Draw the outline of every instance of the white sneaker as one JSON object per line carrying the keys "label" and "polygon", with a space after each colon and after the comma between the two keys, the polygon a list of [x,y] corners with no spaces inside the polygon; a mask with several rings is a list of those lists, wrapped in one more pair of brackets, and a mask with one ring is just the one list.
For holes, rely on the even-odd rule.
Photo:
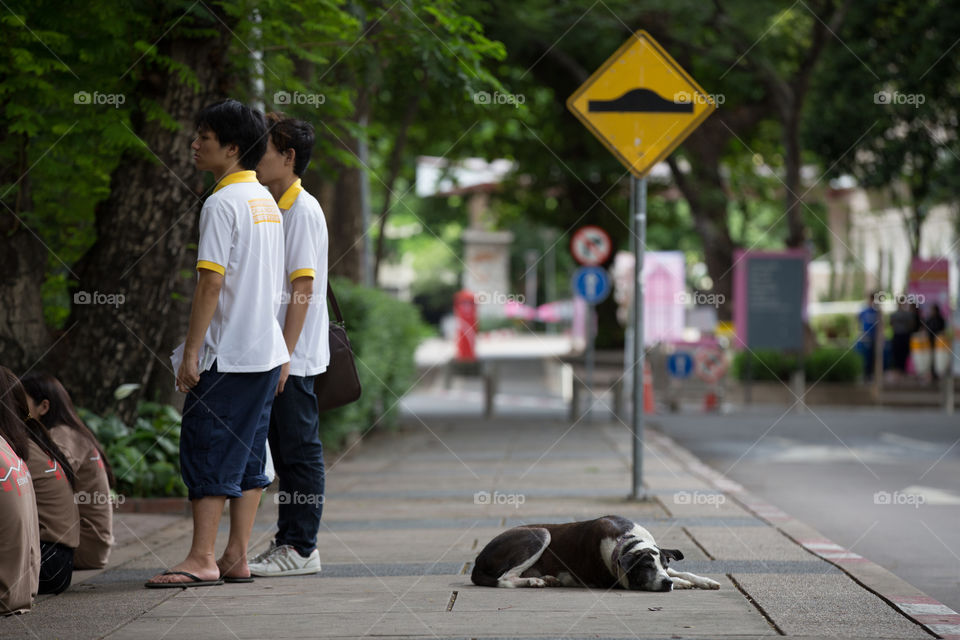
{"label": "white sneaker", "polygon": [[270,577],[300,575],[319,573],[322,569],[318,550],[314,549],[310,556],[305,558],[298,553],[295,548],[289,545],[280,545],[269,550],[249,563],[249,568],[252,575],[263,577]]}
{"label": "white sneaker", "polygon": [[248,564],[259,563],[275,549],[279,546],[276,543],[272,538],[269,542],[268,548],[257,555],[248,561]]}

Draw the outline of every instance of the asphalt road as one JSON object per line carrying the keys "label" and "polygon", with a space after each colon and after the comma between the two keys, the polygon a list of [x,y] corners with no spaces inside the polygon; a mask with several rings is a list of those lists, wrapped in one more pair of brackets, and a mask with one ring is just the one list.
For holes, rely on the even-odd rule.
{"label": "asphalt road", "polygon": [[823,535],[884,567],[955,610],[960,611],[960,418],[929,410],[816,408],[804,414],[785,413],[785,408],[751,407],[726,415],[687,413],[654,416],[649,420],[716,469],[773,504],[818,529]]}

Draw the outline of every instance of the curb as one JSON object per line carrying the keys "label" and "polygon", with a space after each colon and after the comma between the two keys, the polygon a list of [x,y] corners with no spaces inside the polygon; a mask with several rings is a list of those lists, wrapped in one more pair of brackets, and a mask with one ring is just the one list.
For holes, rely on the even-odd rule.
{"label": "curb", "polygon": [[688,471],[706,481],[716,489],[728,495],[748,511],[815,556],[835,566],[856,582],[885,601],[907,618],[919,625],[935,637],[947,640],[960,640],[960,614],[915,587],[872,561],[833,542],[813,528],[751,493],[746,488],[710,467],[670,437],[658,430],[651,429],[646,433],[662,448],[683,464]]}

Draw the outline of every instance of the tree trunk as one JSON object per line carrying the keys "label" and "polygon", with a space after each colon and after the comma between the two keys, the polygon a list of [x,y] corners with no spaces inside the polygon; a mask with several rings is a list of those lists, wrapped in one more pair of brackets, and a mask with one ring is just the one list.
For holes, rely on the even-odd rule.
{"label": "tree trunk", "polygon": [[[314,187],[325,213],[329,236],[329,275],[344,277],[356,283],[363,283],[365,274],[364,257],[364,237],[367,231],[363,226],[363,214],[360,193],[362,185],[360,172],[366,169],[361,166],[350,166],[340,165],[331,186],[317,176],[311,176],[306,185],[309,192]],[[362,89],[358,94],[355,122],[369,121],[369,111],[368,90]],[[333,138],[333,143],[357,158],[359,145],[355,137],[347,135]]]}
{"label": "tree trunk", "polygon": [[[76,297],[69,323],[78,323],[59,346],[60,374],[73,393],[76,402],[100,413],[113,409],[128,422],[135,416],[136,404],[152,379],[156,383],[158,370],[171,370],[169,355],[178,340],[171,340],[168,322],[182,329],[185,304],[173,304],[182,269],[193,269],[187,247],[197,242],[196,229],[205,177],[194,168],[189,148],[194,135],[194,117],[206,103],[222,98],[230,77],[226,60],[229,30],[224,23],[210,22],[220,37],[188,37],[172,35],[160,42],[161,53],[197,73],[197,85],[181,82],[177,72],[156,66],[146,71],[137,89],[137,96],[152,99],[181,126],[175,133],[141,116],[134,129],[155,158],[127,151],[111,178],[111,194],[96,207],[97,241],[79,263],[79,293],[88,303]],[[142,388],[118,406],[112,391],[122,383],[139,383]]]}
{"label": "tree trunk", "polygon": [[785,153],[785,200],[788,235],[786,241],[786,246],[792,248],[803,248],[806,238],[806,226],[803,219],[803,204],[801,198],[801,154],[799,134],[800,105],[792,105],[791,113],[785,115],[783,140]]}
{"label": "tree trunk", "polygon": [[[16,184],[14,196],[6,198],[0,208],[0,266],[3,276],[0,280],[0,362],[20,376],[35,365],[47,349],[50,339],[44,319],[41,291],[45,276],[48,251],[39,238],[22,221],[23,212],[32,208],[27,171],[27,137],[21,134],[15,134],[20,139],[16,141],[17,157],[8,165],[0,166],[0,184]],[[3,126],[3,135],[9,130]]]}

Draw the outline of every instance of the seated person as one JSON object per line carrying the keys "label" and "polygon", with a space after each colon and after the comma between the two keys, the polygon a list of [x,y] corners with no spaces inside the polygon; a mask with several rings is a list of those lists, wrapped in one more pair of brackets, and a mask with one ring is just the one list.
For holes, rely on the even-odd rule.
{"label": "seated person", "polygon": [[50,437],[45,427],[38,421],[30,418],[26,394],[20,381],[6,367],[0,367],[0,396],[16,416],[24,416],[28,440],[26,462],[32,478],[37,508],[41,558],[40,567],[39,594],[60,593],[68,588],[72,580],[73,554],[79,543],[80,530],[79,514],[74,494],[75,476],[72,468],[63,453]]}
{"label": "seated person", "polygon": [[[36,502],[28,468],[23,459],[27,454],[29,438],[20,416],[16,415],[10,407],[10,403],[2,402],[0,406],[0,616],[29,610],[38,591],[40,560],[39,529]],[[14,375],[3,368],[0,372],[0,378]],[[0,387],[6,388],[6,379],[0,381]]]}
{"label": "seated person", "polygon": [[80,522],[80,542],[74,554],[74,569],[99,569],[106,566],[113,541],[112,528],[112,505],[109,492],[115,485],[112,470],[100,444],[93,433],[78,416],[68,393],[58,379],[51,375],[42,373],[30,373],[20,379],[26,392],[31,416],[41,422],[47,429],[53,441],[62,451],[76,474],[76,491]]}

